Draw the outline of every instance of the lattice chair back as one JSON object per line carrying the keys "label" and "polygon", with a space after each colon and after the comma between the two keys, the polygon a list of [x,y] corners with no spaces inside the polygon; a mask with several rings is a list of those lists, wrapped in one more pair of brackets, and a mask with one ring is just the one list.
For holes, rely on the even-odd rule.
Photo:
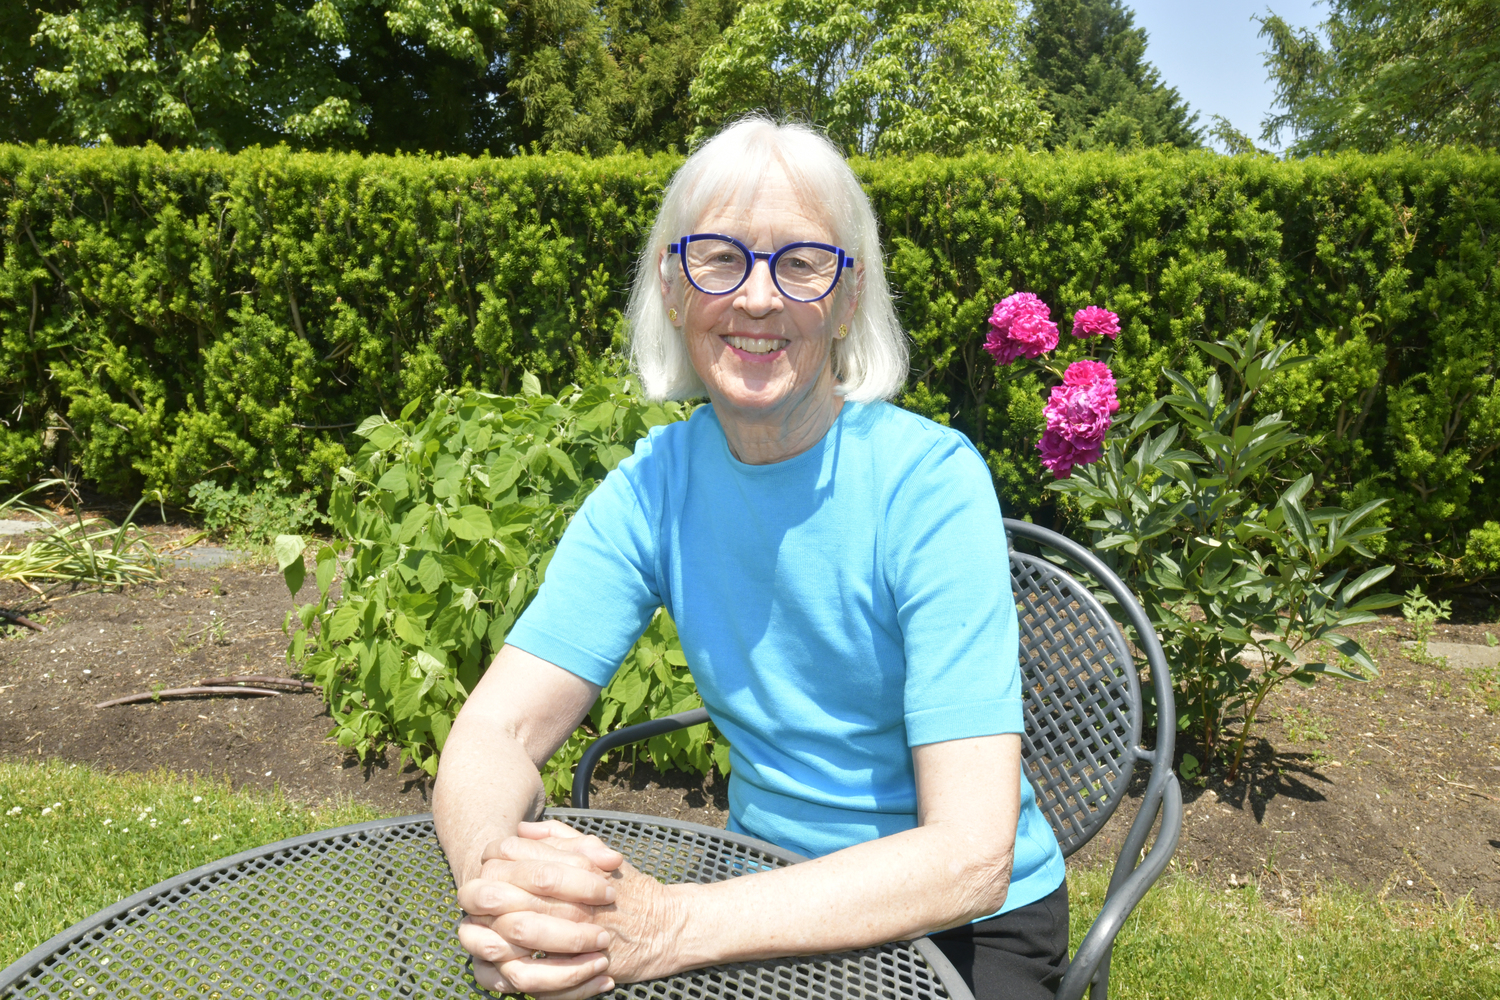
{"label": "lattice chair back", "polygon": [[1138,677],[1122,633],[1095,597],[1076,580],[1042,557],[1011,551],[1010,568],[1020,626],[1020,656],[1026,729],[1023,739],[1023,767],[1036,792],[1038,804],[1051,823],[1065,857],[1072,854],[1105,824],[1123,797],[1134,769],[1143,721],[1143,705]]}

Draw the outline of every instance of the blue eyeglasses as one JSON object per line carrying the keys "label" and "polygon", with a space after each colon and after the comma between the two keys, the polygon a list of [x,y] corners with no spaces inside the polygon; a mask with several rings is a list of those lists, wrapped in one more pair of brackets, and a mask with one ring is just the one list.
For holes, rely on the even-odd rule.
{"label": "blue eyeglasses", "polygon": [[734,237],[713,233],[686,235],[668,246],[668,253],[680,256],[685,275],[694,288],[706,294],[721,295],[735,291],[749,279],[756,261],[767,260],[774,285],[783,296],[801,302],[815,302],[831,293],[844,270],[854,266],[854,260],[840,247],[816,242],[793,242],[773,252],[753,251]]}

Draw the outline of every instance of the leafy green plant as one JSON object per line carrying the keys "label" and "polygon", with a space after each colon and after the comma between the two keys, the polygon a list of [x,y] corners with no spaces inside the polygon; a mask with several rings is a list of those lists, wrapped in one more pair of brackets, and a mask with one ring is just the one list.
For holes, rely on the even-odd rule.
{"label": "leafy green plant", "polygon": [[[453,158],[295,154],[270,146],[233,155],[136,148],[0,147],[0,478],[24,483],[70,463],[101,492],[128,497],[156,489],[178,505],[197,482],[233,474],[245,489],[272,469],[326,499],[336,469],[348,465],[359,420],[461,384],[510,395],[527,369],[551,392],[612,370],[637,251],[680,156]],[[1170,366],[1201,385],[1216,362],[1193,342],[1208,330],[1247,329],[1259,315],[1278,315],[1281,334],[1312,360],[1258,396],[1256,416],[1277,411],[1321,444],[1300,452],[1288,476],[1314,475],[1307,505],[1355,508],[1376,495],[1388,496],[1380,557],[1397,565],[1404,583],[1472,582],[1500,575],[1500,491],[1491,488],[1500,467],[1500,298],[1489,293],[1500,255],[1500,157],[1447,150],[1287,160],[1157,151],[889,157],[851,162],[871,198],[888,250],[888,273],[912,347],[912,377],[901,405],[963,430],[989,462],[1007,512],[1057,524],[1057,496],[1044,490],[1035,443],[1044,423],[1036,387],[1000,380],[982,349],[991,305],[1017,288],[1035,292],[1065,315],[1090,302],[1107,303],[1122,319],[1111,363],[1126,413],[1172,390],[1161,371]]]}
{"label": "leafy green plant", "polygon": [[[395,420],[372,416],[356,432],[366,440],[350,467],[340,468],[328,511],[341,550],[323,544],[314,555],[317,598],[287,616],[292,638],[287,657],[322,686],[334,719],[337,741],[364,756],[390,742],[432,774],[453,719],[537,588],[568,520],[604,475],[630,454],[634,443],[652,427],[687,417],[686,405],[645,403],[629,393],[629,383],[607,381],[555,397],[541,393],[537,378],[527,374],[521,396],[498,396],[470,390],[437,394],[420,419],[414,402]],[[594,733],[701,705],[670,617],[659,613],[592,710],[588,727]],[[705,771],[715,762],[727,771],[727,746],[704,726],[652,740],[646,751],[658,765]],[[581,732],[569,740],[543,773],[550,795],[570,789],[571,771],[590,733]],[[305,583],[304,539],[284,534],[275,540],[277,560],[294,595]],[[330,588],[342,577],[342,596],[334,602]]]}
{"label": "leafy green plant", "polygon": [[1411,625],[1413,646],[1407,655],[1416,662],[1429,663],[1437,661],[1429,653],[1427,644],[1436,627],[1437,622],[1449,620],[1451,616],[1451,601],[1446,600],[1435,602],[1417,586],[1408,591],[1402,604],[1402,616]]}
{"label": "leafy green plant", "polygon": [[191,505],[188,509],[202,518],[204,528],[214,537],[239,545],[265,546],[279,534],[297,534],[312,528],[325,520],[317,511],[317,502],[309,489],[293,495],[290,480],[284,476],[269,475],[248,494],[240,492],[239,483],[234,483],[227,489],[207,480],[195,484],[188,492]]}
{"label": "leafy green plant", "polygon": [[[1308,443],[1278,412],[1256,418],[1253,404],[1270,383],[1305,363],[1271,340],[1263,320],[1246,334],[1197,345],[1222,363],[1231,384],[1212,373],[1201,388],[1175,370],[1165,374],[1179,390],[1114,426],[1101,460],[1050,486],[1068,496],[1087,515],[1095,546],[1140,597],[1172,664],[1180,727],[1195,731],[1205,751],[1220,751],[1232,714],[1240,716],[1229,757],[1229,779],[1235,780],[1258,712],[1266,697],[1289,679],[1310,686],[1323,674],[1359,681],[1377,670],[1364,646],[1341,630],[1375,620],[1374,611],[1398,602],[1397,596],[1364,593],[1393,570],[1386,565],[1349,578],[1348,557],[1375,558],[1367,543],[1386,531],[1370,519],[1385,501],[1373,500],[1350,512],[1333,506],[1307,510],[1302,503],[1312,486],[1311,475],[1288,482],[1286,474]],[[1326,647],[1351,660],[1361,672],[1313,658]]]}
{"label": "leafy green plant", "polygon": [[13,580],[44,596],[44,591],[36,585],[41,582],[109,588],[160,580],[158,555],[134,523],[134,516],[146,499],[142,498],[118,526],[101,517],[84,517],[75,494],[73,519],[60,518],[48,509],[25,502],[26,495],[55,486],[72,487],[65,481],[51,478],[0,502],[0,516],[11,510],[25,511],[45,523],[38,537],[18,551],[0,551],[0,580]]}

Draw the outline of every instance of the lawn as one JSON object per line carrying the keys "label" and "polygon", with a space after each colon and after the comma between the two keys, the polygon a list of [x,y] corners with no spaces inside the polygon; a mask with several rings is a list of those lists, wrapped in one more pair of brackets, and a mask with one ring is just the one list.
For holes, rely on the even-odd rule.
{"label": "lawn", "polygon": [[[1500,920],[1494,910],[1461,901],[1453,905],[1385,901],[1372,894],[1333,887],[1298,902],[1263,898],[1255,887],[1226,890],[1189,875],[1168,874],[1128,922],[1115,951],[1111,995],[1122,1000],[1157,998],[1360,998],[1492,998],[1500,995]],[[0,890],[0,967],[8,964],[45,939],[97,910],[174,874],[267,842],[374,817],[368,808],[349,806],[311,810],[274,795],[231,790],[224,782],[158,775],[108,775],[52,759],[41,763],[0,762],[0,846],[4,875]],[[1075,947],[1102,902],[1106,873],[1088,868],[1071,874]]]}

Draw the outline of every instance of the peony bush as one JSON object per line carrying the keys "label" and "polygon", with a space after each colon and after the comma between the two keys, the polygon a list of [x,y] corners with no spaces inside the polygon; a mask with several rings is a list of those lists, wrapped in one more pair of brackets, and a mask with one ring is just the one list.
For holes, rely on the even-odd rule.
{"label": "peony bush", "polygon": [[[1119,405],[1116,381],[1108,364],[1090,359],[1073,362],[1059,376],[1054,365],[1041,359],[1059,346],[1058,326],[1050,319],[1051,308],[1033,293],[1018,292],[996,303],[988,323],[990,328],[984,347],[998,365],[1011,368],[1004,377],[1013,379],[1031,369],[1060,378],[1060,384],[1053,387],[1043,412],[1047,425],[1036,445],[1042,457],[1042,465],[1057,478],[1067,478],[1074,467],[1097,462],[1102,455],[1104,440]],[[1118,315],[1093,304],[1076,312],[1070,334],[1081,341],[1100,336],[1113,341],[1120,331]],[[1033,366],[1013,367],[1021,358],[1037,362]]]}

